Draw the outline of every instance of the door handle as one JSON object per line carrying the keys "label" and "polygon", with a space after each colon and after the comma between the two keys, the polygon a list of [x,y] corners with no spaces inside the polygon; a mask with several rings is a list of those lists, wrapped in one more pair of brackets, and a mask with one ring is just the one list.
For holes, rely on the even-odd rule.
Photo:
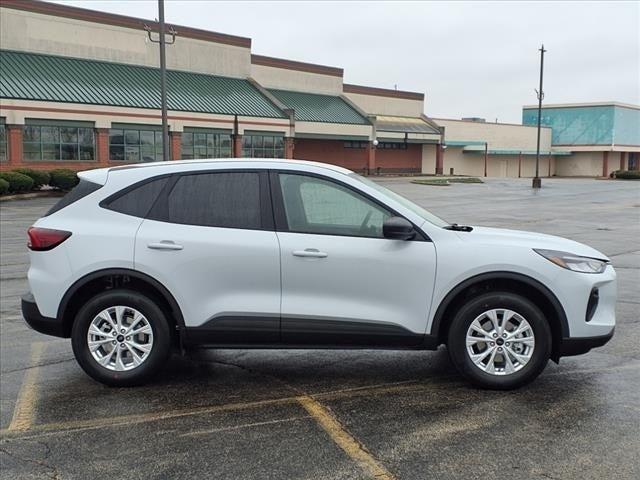
{"label": "door handle", "polygon": [[157,250],[182,250],[183,246],[175,243],[175,242],[167,240],[162,240],[164,241],[154,243],[150,243],[146,246],[150,249]]}
{"label": "door handle", "polygon": [[293,255],[298,257],[317,258],[324,258],[328,257],[328,253],[322,252],[317,249],[311,248],[310,248],[303,250],[299,250],[293,251]]}

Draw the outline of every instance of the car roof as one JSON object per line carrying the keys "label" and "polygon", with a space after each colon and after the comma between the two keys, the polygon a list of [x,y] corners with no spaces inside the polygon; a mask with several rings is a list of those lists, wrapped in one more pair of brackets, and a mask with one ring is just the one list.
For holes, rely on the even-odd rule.
{"label": "car roof", "polygon": [[176,160],[132,164],[113,167],[109,167],[109,171],[115,171],[133,168],[149,168],[147,167],[190,165],[196,164],[207,165],[215,165],[219,163],[248,163],[246,164],[264,163],[264,168],[277,168],[278,165],[304,165],[324,168],[346,174],[353,173],[349,170],[335,165],[313,161],[275,158],[221,158],[219,159]]}

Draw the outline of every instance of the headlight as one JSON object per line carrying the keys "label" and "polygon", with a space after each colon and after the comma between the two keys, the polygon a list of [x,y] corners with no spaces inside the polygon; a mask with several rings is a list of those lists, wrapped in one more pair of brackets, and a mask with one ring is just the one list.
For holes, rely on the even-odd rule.
{"label": "headlight", "polygon": [[588,257],[579,256],[566,252],[541,249],[534,249],[534,251],[559,266],[576,272],[587,273],[593,273],[595,274],[604,272],[608,263],[607,261],[597,259]]}

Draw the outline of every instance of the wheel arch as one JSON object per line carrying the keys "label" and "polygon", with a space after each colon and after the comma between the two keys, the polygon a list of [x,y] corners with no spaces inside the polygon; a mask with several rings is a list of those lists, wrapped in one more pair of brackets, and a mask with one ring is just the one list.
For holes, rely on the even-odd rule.
{"label": "wheel arch", "polygon": [[85,300],[98,293],[118,288],[124,288],[134,290],[147,295],[162,304],[170,315],[169,319],[178,331],[183,330],[185,325],[183,315],[175,298],[163,284],[149,275],[135,270],[123,268],[111,268],[99,270],[88,274],[75,281],[65,293],[60,303],[57,313],[57,319],[61,322],[65,336],[69,338],[75,317]]}
{"label": "wheel arch", "polygon": [[523,274],[506,271],[496,271],[480,274],[466,279],[450,290],[438,306],[430,330],[430,335],[437,339],[438,344],[445,343],[448,331],[452,318],[463,303],[473,297],[486,292],[500,290],[518,294],[532,301],[542,310],[550,325],[553,337],[552,359],[557,360],[563,338],[569,338],[569,327],[565,311],[560,302],[552,291],[538,280]]}

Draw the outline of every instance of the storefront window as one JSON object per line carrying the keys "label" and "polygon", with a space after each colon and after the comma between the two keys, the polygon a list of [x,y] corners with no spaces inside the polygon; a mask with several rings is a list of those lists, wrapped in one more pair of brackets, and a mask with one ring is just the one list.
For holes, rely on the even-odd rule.
{"label": "storefront window", "polygon": [[230,158],[232,155],[232,148],[231,133],[219,132],[213,130],[195,129],[193,130],[185,130],[182,135],[181,148],[181,158],[186,159],[215,158]]}
{"label": "storefront window", "polygon": [[0,162],[6,162],[8,157],[7,150],[7,136],[6,129],[4,121],[0,121]]}
{"label": "storefront window", "polygon": [[162,131],[151,127],[145,128],[144,126],[138,127],[137,126],[127,127],[121,128],[112,128],[109,133],[109,158],[113,161],[124,161],[131,163],[163,161],[162,135]]}
{"label": "storefront window", "polygon": [[282,136],[255,134],[245,134],[242,138],[242,157],[259,158],[284,158],[284,137]]}
{"label": "storefront window", "polygon": [[94,129],[90,127],[64,126],[59,126],[48,124],[41,125],[29,123],[24,127],[23,144],[24,159],[31,161],[91,161],[95,159],[95,150]]}

